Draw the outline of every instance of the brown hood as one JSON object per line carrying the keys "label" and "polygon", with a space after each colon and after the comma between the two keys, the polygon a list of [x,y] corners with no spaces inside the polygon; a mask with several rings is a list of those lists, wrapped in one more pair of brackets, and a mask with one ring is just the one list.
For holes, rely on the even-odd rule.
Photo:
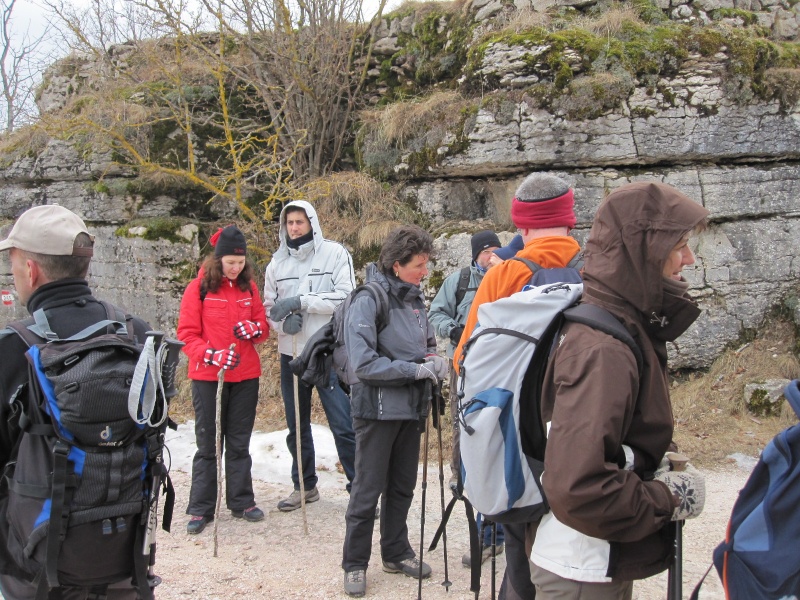
{"label": "brown hood", "polygon": [[609,195],[599,206],[585,249],[585,295],[594,298],[602,303],[620,304],[620,299],[645,315],[663,314],[663,266],[670,252],[684,235],[696,227],[710,212],[676,189],[666,184],[641,182],[622,186]]}

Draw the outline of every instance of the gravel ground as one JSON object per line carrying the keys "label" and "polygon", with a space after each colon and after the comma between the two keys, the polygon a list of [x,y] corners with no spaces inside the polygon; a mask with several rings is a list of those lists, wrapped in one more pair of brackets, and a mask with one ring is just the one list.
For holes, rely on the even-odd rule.
{"label": "gravel ground", "polygon": [[[340,564],[348,495],[343,489],[323,488],[320,501],[307,506],[308,535],[304,534],[302,512],[282,513],[274,507],[289,491],[288,487],[256,481],[256,498],[267,515],[261,523],[249,523],[234,519],[224,510],[218,524],[218,557],[214,557],[213,524],[197,536],[187,536],[185,511],[189,488],[189,476],[186,472],[172,471],[177,496],[172,533],[159,531],[156,572],[164,579],[157,591],[158,600],[289,598],[316,599],[347,598],[343,591],[343,575]],[[687,522],[684,531],[684,598],[688,598],[694,586],[711,563],[711,552],[723,537],[732,506],[749,473],[734,465],[724,465],[706,473],[707,497],[704,513],[697,519]],[[448,526],[449,593],[442,585],[444,578],[443,545],[423,557],[433,567],[433,576],[422,584],[422,598],[429,599],[471,600],[474,596],[469,590],[469,570],[461,566],[460,557],[468,548],[466,517],[456,509]],[[380,568],[377,530],[374,538],[372,566],[367,573],[367,598],[378,600],[412,600],[417,597],[417,581],[401,575],[384,573]],[[431,464],[426,502],[425,539],[428,544],[438,525],[441,512],[437,468]],[[666,596],[666,573],[635,584],[634,600],[663,600]],[[419,484],[409,518],[412,545],[419,547],[421,489]],[[716,572],[712,569],[700,596],[701,600],[723,600],[724,596]],[[491,598],[491,566],[489,561],[483,565],[481,598]],[[502,554],[497,563],[497,586],[501,579],[504,563]]]}

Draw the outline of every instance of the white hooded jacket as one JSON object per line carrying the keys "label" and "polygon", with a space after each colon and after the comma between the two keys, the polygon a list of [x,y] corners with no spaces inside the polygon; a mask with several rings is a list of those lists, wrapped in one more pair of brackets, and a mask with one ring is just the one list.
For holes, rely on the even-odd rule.
{"label": "white hooded jacket", "polygon": [[[297,339],[296,353],[301,352],[308,338],[329,321],[334,310],[355,287],[355,281],[352,258],[346,248],[340,243],[324,239],[315,209],[307,201],[292,201],[281,210],[279,235],[280,245],[265,270],[264,303],[267,315],[277,300],[297,296],[301,297],[302,330],[295,336],[283,333],[283,322],[275,322],[268,318],[270,327],[278,333],[278,348],[280,353],[291,356],[293,352],[293,336]],[[286,209],[296,205],[304,210],[310,222],[314,240],[292,250],[287,244]]]}

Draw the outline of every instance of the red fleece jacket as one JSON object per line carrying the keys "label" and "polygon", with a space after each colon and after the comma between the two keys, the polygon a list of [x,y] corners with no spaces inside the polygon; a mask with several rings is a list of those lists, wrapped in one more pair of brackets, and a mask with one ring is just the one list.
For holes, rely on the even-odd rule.
{"label": "red fleece jacket", "polygon": [[[201,278],[197,277],[187,286],[182,299],[177,333],[177,337],[186,344],[182,350],[189,358],[188,377],[195,380],[216,381],[219,368],[204,362],[205,351],[209,348],[216,350],[227,349],[233,343],[242,360],[236,368],[226,371],[225,382],[238,382],[259,377],[261,373],[260,357],[254,345],[266,341],[269,335],[269,326],[266,319],[264,306],[254,282],[251,282],[251,291],[242,291],[235,283],[225,278],[216,293],[209,291],[203,301],[200,297]],[[263,334],[250,340],[239,340],[234,335],[234,325],[243,320],[259,322]]]}

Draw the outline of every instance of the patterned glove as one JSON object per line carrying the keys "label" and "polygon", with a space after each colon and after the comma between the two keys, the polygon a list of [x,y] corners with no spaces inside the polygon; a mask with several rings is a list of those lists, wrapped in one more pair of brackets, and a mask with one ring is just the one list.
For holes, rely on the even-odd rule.
{"label": "patterned glove", "polygon": [[432,362],[434,366],[436,376],[439,380],[443,380],[449,375],[449,360],[438,355],[434,354],[428,354],[425,358],[427,362]]}
{"label": "patterned glove", "polygon": [[673,510],[672,521],[679,521],[699,516],[703,510],[705,499],[705,478],[693,465],[687,464],[684,471],[664,471],[660,469],[656,473],[655,479],[661,481],[667,485],[673,495],[679,500],[679,505]]}
{"label": "patterned glove", "polygon": [[416,370],[415,379],[418,380],[430,379],[435,386],[438,382],[438,379],[436,375],[436,371],[435,366],[433,362],[429,361],[418,365]]}
{"label": "patterned glove", "polygon": [[209,348],[205,351],[204,360],[205,364],[216,366],[226,370],[231,370],[238,366],[240,362],[240,355],[234,351],[229,349],[221,350],[216,350]]}
{"label": "patterned glove", "polygon": [[283,332],[289,335],[294,335],[298,333],[302,330],[303,318],[301,313],[292,313],[284,320],[283,325]]}
{"label": "patterned glove", "polygon": [[291,313],[295,311],[299,311],[301,308],[301,296],[293,296],[276,301],[270,311],[270,319],[276,322],[282,321],[285,318]]}
{"label": "patterned glove", "polygon": [[262,331],[260,323],[247,320],[238,322],[233,328],[233,331],[236,338],[244,340],[248,340],[262,335]]}
{"label": "patterned glove", "polygon": [[458,325],[452,329],[449,334],[449,338],[452,344],[457,346],[460,341],[465,328],[463,325]]}

